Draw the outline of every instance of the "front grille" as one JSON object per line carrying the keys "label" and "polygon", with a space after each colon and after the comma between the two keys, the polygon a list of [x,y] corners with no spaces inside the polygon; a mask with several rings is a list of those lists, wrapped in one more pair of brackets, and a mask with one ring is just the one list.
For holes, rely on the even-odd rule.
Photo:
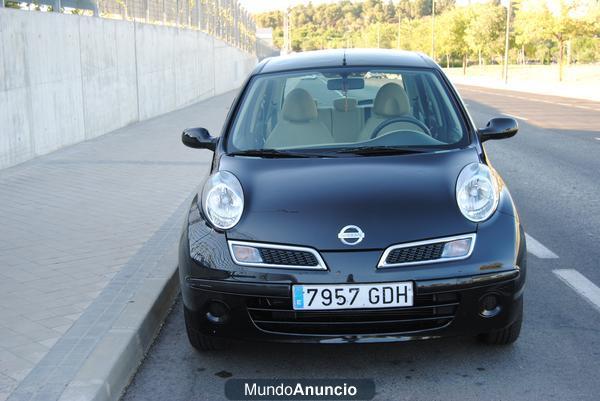
{"label": "front grille", "polygon": [[438,243],[395,249],[390,252],[385,260],[386,264],[392,264],[409,263],[425,261],[437,259],[441,257],[445,243]]}
{"label": "front grille", "polygon": [[250,316],[257,328],[266,331],[286,334],[307,335],[343,335],[396,334],[409,333],[440,328],[449,324],[455,316],[459,301],[457,293],[441,293],[437,294],[416,295],[413,307],[373,309],[302,311],[294,311],[290,299],[259,297],[248,300],[247,308]]}
{"label": "front grille", "polygon": [[258,248],[261,257],[264,263],[269,264],[278,265],[301,266],[317,266],[319,263],[316,257],[312,253],[304,251],[282,249],[266,248]]}

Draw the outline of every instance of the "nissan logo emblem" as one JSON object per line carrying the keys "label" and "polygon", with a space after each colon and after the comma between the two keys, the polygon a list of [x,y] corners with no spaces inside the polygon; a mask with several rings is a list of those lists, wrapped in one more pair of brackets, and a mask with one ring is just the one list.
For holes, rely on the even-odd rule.
{"label": "nissan logo emblem", "polygon": [[363,231],[359,227],[355,225],[348,225],[343,227],[339,233],[338,232],[338,237],[342,243],[351,246],[356,245],[364,239],[365,235]]}

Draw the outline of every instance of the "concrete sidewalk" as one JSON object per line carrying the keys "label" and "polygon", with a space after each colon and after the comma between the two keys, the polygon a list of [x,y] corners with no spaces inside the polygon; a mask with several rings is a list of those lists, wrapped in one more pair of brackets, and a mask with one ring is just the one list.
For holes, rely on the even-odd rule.
{"label": "concrete sidewalk", "polygon": [[[48,401],[59,398],[100,340],[103,333],[79,330],[92,319],[96,325],[103,323],[102,330],[108,330],[141,288],[139,279],[160,275],[172,275],[176,264],[176,246],[188,198],[207,169],[212,156],[209,151],[187,149],[180,143],[180,133],[185,127],[204,126],[217,135],[234,94],[230,92],[174,112],[121,129],[101,137],[69,147],[0,172],[0,344],[0,399],[38,399]],[[59,362],[70,368],[60,368]]]}

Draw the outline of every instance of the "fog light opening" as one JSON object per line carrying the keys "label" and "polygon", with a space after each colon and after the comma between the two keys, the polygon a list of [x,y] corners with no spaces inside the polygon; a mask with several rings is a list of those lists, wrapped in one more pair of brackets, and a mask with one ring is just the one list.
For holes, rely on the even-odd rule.
{"label": "fog light opening", "polygon": [[501,309],[500,303],[497,295],[493,294],[489,294],[480,299],[480,315],[486,318],[494,317],[500,313]]}
{"label": "fog light opening", "polygon": [[465,257],[470,253],[473,239],[469,237],[452,241],[445,243],[441,257],[444,258],[452,258]]}
{"label": "fog light opening", "polygon": [[217,300],[211,300],[208,305],[208,310],[206,314],[206,318],[211,322],[216,323],[223,323],[227,321],[229,317],[229,312],[230,308],[227,304],[221,301]]}
{"label": "fog light opening", "polygon": [[236,244],[231,246],[231,247],[235,261],[245,263],[263,263],[263,260],[258,249],[254,247]]}

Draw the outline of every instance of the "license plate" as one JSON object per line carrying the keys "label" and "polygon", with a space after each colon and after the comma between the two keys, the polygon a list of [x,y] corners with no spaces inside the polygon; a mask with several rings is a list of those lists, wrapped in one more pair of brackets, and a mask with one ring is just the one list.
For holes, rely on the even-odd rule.
{"label": "license plate", "polygon": [[397,283],[373,284],[315,285],[295,285],[292,287],[293,297],[293,310],[299,310],[355,309],[364,308],[381,308],[411,306],[413,305],[413,287],[412,282],[399,282]]}

